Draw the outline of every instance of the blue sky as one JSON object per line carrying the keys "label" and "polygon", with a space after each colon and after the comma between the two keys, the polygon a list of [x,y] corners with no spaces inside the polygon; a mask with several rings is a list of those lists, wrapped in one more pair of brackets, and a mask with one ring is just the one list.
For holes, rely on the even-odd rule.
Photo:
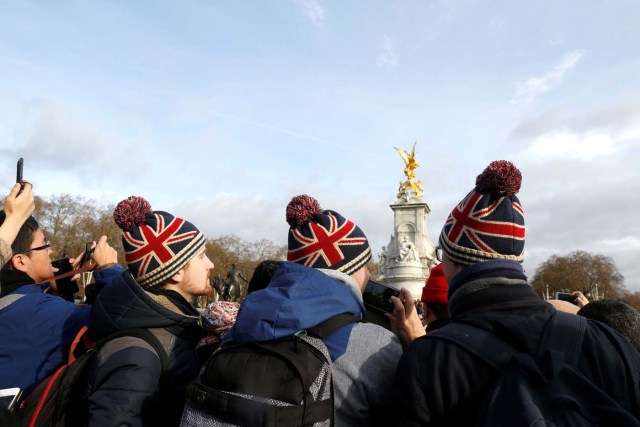
{"label": "blue sky", "polygon": [[171,211],[195,222],[209,238],[231,233],[250,241],[265,238],[286,243],[285,206],[292,196],[305,192],[362,226],[377,254],[387,244],[393,225],[391,205],[403,176],[403,163],[392,147],[408,149],[417,140],[418,171],[431,212],[426,223],[433,242],[450,210],[474,186],[475,178],[493,159],[511,159],[523,172],[521,199],[527,218],[526,271],[532,277],[538,264],[553,255],[580,249],[613,257],[629,289],[640,292],[639,162],[640,158],[640,3],[632,1],[535,2],[513,1],[363,1],[277,0],[235,2],[212,1],[60,2],[0,1],[0,152],[6,164],[0,185],[11,186],[16,157],[25,157],[25,175],[40,196],[70,192],[110,205],[132,194],[145,196],[155,209]]}

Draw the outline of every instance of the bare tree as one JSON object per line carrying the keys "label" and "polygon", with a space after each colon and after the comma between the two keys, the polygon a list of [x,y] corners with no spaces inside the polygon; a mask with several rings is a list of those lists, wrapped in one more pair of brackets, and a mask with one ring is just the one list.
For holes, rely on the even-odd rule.
{"label": "bare tree", "polygon": [[545,295],[548,287],[549,294],[561,291],[574,291],[578,290],[593,298],[597,287],[599,297],[614,298],[621,298],[627,294],[624,284],[624,278],[611,258],[600,254],[592,254],[582,251],[575,251],[565,256],[554,255],[538,267],[532,281],[532,285],[535,291],[541,296]]}

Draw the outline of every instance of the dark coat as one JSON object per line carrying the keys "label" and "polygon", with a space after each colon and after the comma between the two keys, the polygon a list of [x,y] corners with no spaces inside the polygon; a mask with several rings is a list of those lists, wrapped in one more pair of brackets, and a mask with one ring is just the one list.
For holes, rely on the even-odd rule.
{"label": "dark coat", "polygon": [[[454,344],[425,336],[414,341],[405,351],[399,363],[396,374],[398,426],[442,425],[446,426],[473,425],[480,407],[498,374],[495,370]],[[453,279],[450,286],[456,293],[450,295],[449,306],[452,316],[451,323],[466,323],[489,331],[522,352],[536,355],[543,330],[555,310],[551,305],[539,299],[528,284],[519,264],[511,261],[490,261],[467,268]],[[598,322],[588,321],[578,367],[593,382],[638,418],[640,415],[640,355],[622,335]]]}
{"label": "dark coat", "polygon": [[165,426],[178,425],[184,405],[184,391],[187,385],[195,379],[199,371],[195,348],[202,331],[199,313],[188,304],[179,294],[169,291],[154,293],[143,290],[135,281],[129,272],[125,272],[114,280],[111,286],[100,294],[93,305],[91,335],[92,339],[99,340],[121,329],[138,328],[154,328],[158,337],[168,353],[171,371],[164,385],[160,386],[161,366],[159,357],[151,348],[118,344],[118,340],[110,341],[102,347],[90,370],[89,383],[90,393],[88,397],[88,426],[118,425],[141,426],[161,425]]}

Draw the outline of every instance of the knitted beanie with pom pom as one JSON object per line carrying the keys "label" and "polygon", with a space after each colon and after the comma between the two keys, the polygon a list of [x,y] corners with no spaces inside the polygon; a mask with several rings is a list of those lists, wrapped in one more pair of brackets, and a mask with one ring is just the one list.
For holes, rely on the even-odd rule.
{"label": "knitted beanie with pom pom", "polygon": [[151,206],[143,197],[131,196],[117,204],[113,214],[115,222],[123,231],[122,241],[127,265],[129,270],[140,286],[145,287],[152,287],[164,284],[193,258],[199,249],[205,245],[205,239],[203,235],[194,225],[187,221],[162,211],[152,211]]}
{"label": "knitted beanie with pom pom", "polygon": [[288,205],[286,211],[286,219],[290,227],[288,235],[288,247],[287,260],[305,265],[312,268],[326,268],[340,271],[346,274],[350,275],[356,272],[368,263],[371,258],[371,250],[366,237],[359,227],[336,212],[329,210],[322,210],[317,200],[307,195],[300,195],[293,198]]}
{"label": "knitted beanie with pom pom", "polygon": [[522,177],[520,171],[508,160],[493,161],[476,179],[476,186],[453,210],[446,221],[439,238],[439,243],[446,255],[451,261],[463,265],[469,265],[484,261],[496,259],[512,260],[520,262],[524,261],[524,248],[525,232],[524,211],[516,195],[520,188]]}

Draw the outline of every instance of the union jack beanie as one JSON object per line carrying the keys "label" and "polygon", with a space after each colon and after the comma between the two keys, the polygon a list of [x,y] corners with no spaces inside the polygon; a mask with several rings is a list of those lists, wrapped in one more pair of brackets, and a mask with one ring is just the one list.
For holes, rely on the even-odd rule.
{"label": "union jack beanie", "polygon": [[288,205],[286,211],[286,219],[290,227],[288,235],[288,247],[287,260],[308,266],[312,268],[326,268],[335,270],[351,275],[367,264],[371,258],[371,250],[366,237],[359,227],[336,212],[331,210],[322,210],[317,200],[307,195],[300,195],[293,198]]}
{"label": "union jack beanie", "polygon": [[163,285],[192,259],[200,248],[205,245],[205,240],[203,235],[192,223],[162,211],[152,211],[151,206],[143,197],[131,196],[117,204],[113,214],[115,222],[123,231],[122,241],[128,269],[141,287],[151,287]]}
{"label": "union jack beanie", "polygon": [[500,160],[491,163],[476,179],[476,186],[453,210],[447,219],[439,237],[439,244],[450,260],[462,265],[469,265],[484,261],[496,259],[512,260],[520,262],[524,261],[524,244],[525,234],[524,211],[516,195],[520,188],[522,178],[519,170],[510,161]]}

